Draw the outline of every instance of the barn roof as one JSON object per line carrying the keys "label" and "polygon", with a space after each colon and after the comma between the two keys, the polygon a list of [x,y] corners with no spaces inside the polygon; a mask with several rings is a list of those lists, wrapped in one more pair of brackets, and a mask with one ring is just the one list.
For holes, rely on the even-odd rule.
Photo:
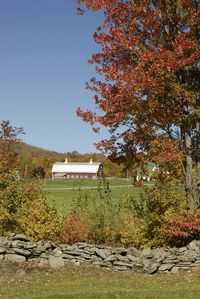
{"label": "barn roof", "polygon": [[103,164],[99,163],[65,163],[67,162],[63,163],[58,162],[54,164],[52,168],[52,172],[55,173],[55,172],[58,173],[97,173],[99,169],[99,167]]}

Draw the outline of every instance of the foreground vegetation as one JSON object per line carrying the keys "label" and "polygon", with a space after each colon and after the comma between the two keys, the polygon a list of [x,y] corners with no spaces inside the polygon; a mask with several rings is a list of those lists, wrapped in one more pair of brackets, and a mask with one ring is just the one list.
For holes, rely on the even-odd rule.
{"label": "foreground vegetation", "polygon": [[46,299],[61,298],[70,299],[74,298],[89,299],[97,299],[132,298],[153,299],[157,298],[161,299],[176,298],[188,298],[200,298],[200,285],[199,287],[200,271],[173,275],[160,274],[152,276],[143,274],[121,273],[111,272],[107,270],[97,269],[90,266],[76,267],[70,265],[60,270],[54,271],[46,269],[31,273],[31,269],[26,270],[22,268],[18,268],[19,276],[8,274],[0,279],[0,298],[9,298],[13,297],[22,299],[27,298],[31,299],[36,298]]}
{"label": "foreground vegetation", "polygon": [[157,176],[153,186],[140,188],[133,187],[130,181],[122,180],[116,180],[66,181],[44,181],[45,186],[38,181],[26,176],[19,175],[18,171],[19,167],[14,146],[18,141],[18,134],[23,133],[22,129],[13,128],[9,123],[4,121],[1,125],[0,160],[0,234],[8,234],[15,232],[22,232],[28,235],[34,240],[47,238],[59,242],[73,243],[78,242],[87,242],[95,244],[103,244],[111,246],[121,246],[125,247],[134,246],[138,248],[166,246],[184,246],[194,239],[200,239],[200,211],[189,211],[187,199],[181,188],[176,188],[174,184],[178,182],[177,173],[168,175],[162,169],[157,172]]}

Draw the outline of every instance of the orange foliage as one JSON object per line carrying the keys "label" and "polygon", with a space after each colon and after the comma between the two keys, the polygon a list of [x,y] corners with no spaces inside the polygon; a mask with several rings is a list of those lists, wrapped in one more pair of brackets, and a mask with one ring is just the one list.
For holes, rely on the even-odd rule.
{"label": "orange foliage", "polygon": [[[86,0],[77,0],[78,4],[84,6],[85,10],[103,10],[105,17],[104,24],[98,28],[94,35],[95,42],[101,47],[101,51],[91,56],[89,63],[97,64],[96,71],[105,78],[101,81],[93,77],[85,87],[95,92],[94,98],[97,109],[95,111],[77,109],[77,115],[93,126],[106,126],[111,134],[110,139],[100,141],[96,146],[118,162],[127,160],[129,165],[133,165],[134,160],[141,164],[150,161],[158,163],[175,162],[179,161],[179,168],[183,167],[188,154],[186,143],[186,133],[190,136],[198,135],[196,122],[198,122],[199,113],[197,114],[200,104],[198,99],[200,70],[199,65],[200,53],[199,48],[200,16],[199,1],[162,1],[98,0],[94,1]],[[184,172],[189,171],[185,166]]]}
{"label": "orange foliage", "polygon": [[86,237],[86,228],[85,224],[81,221],[76,211],[73,211],[71,214],[71,218],[64,221],[64,227],[63,232],[61,236],[61,241],[65,243],[72,244],[77,243],[75,242],[85,241]]}

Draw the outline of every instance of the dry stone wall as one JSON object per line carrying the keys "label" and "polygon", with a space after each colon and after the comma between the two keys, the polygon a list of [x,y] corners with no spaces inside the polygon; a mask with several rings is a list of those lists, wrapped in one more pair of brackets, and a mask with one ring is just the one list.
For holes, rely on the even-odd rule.
{"label": "dry stone wall", "polygon": [[162,248],[155,249],[147,248],[141,251],[140,251],[133,247],[127,248],[114,248],[103,246],[98,246],[85,243],[77,243],[73,245],[63,244],[58,246],[52,242],[43,240],[36,242],[31,242],[28,237],[22,234],[13,234],[9,237],[0,236],[0,260],[9,260],[19,262],[23,262],[27,261],[41,265],[49,265],[54,268],[61,267],[66,263],[72,263],[78,265],[82,263],[88,263],[98,267],[107,268],[118,271],[129,271],[152,274],[157,273],[163,273],[167,272],[176,273],[182,270],[189,270],[200,266],[200,241],[192,241],[188,246],[180,248],[172,248],[168,249]]}

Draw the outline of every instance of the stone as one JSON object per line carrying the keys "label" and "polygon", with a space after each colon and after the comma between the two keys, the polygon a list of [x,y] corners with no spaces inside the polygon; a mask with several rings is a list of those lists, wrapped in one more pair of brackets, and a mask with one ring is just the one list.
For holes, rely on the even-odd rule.
{"label": "stone", "polygon": [[127,261],[128,263],[128,259],[127,256],[123,256],[119,254],[115,254],[115,257],[120,261]]}
{"label": "stone", "polygon": [[134,267],[139,268],[143,268],[143,266],[142,262],[136,262],[138,263],[134,264]]}
{"label": "stone", "polygon": [[45,247],[41,245],[39,245],[35,248],[33,248],[33,251],[32,251],[34,255],[38,256],[42,253],[45,252]]}
{"label": "stone", "polygon": [[7,248],[11,248],[12,246],[12,241],[8,240],[3,241],[3,244],[1,244]]}
{"label": "stone", "polygon": [[6,254],[15,254],[15,253],[13,249],[14,248],[7,248],[6,250]]}
{"label": "stone", "polygon": [[30,251],[26,250],[27,249],[13,248],[14,252],[20,255],[26,256],[30,256]]}
{"label": "stone", "polygon": [[114,248],[110,251],[115,254],[119,254],[124,256],[127,255],[128,251],[128,249],[122,248]]}
{"label": "stone", "polygon": [[12,242],[12,247],[15,248],[25,248],[26,244],[26,243],[27,242],[16,240]]}
{"label": "stone", "polygon": [[157,272],[158,269],[160,265],[159,263],[154,261],[150,261],[144,268],[145,271],[149,274],[155,274],[153,273]]}
{"label": "stone", "polygon": [[74,250],[74,246],[70,245],[67,245],[65,244],[66,247],[65,247],[67,251],[73,251]]}
{"label": "stone", "polygon": [[59,248],[61,248],[62,251],[66,251],[64,250],[69,251],[68,246],[68,244],[61,244],[60,243]]}
{"label": "stone", "polygon": [[6,252],[6,248],[4,247],[0,247],[0,254],[2,254]]}
{"label": "stone", "polygon": [[144,249],[143,249],[141,253],[143,256],[149,256],[150,255],[151,256],[152,255],[151,250],[151,248],[149,247]]}
{"label": "stone", "polygon": [[96,248],[94,247],[90,247],[89,250],[90,253],[95,253],[96,252]]}
{"label": "stone", "polygon": [[72,255],[67,254],[63,253],[62,256],[63,259],[69,259],[70,260],[74,258]]}
{"label": "stone", "polygon": [[83,253],[80,255],[83,259],[88,260],[91,258],[91,255],[90,255]]}
{"label": "stone", "polygon": [[91,259],[91,261],[102,261],[102,258],[101,258],[97,256],[92,256]]}
{"label": "stone", "polygon": [[[46,250],[52,249],[52,243],[48,241],[46,242],[45,242],[43,246],[45,249]],[[54,247],[54,246],[53,245],[53,247]]]}
{"label": "stone", "polygon": [[189,247],[187,248],[198,252],[200,251],[200,241],[196,240],[195,240],[191,242],[190,243],[187,247]]}
{"label": "stone", "polygon": [[113,265],[117,266],[121,266],[129,268],[133,267],[132,266],[132,264],[131,263],[127,263],[119,261],[115,261],[114,263],[113,261]]}
{"label": "stone", "polygon": [[128,260],[132,262],[137,262],[138,261],[138,257],[134,256],[130,254],[128,254],[127,257]]}
{"label": "stone", "polygon": [[49,242],[51,245],[52,250],[53,249],[57,247],[57,246],[54,242],[50,241]]}
{"label": "stone", "polygon": [[84,262],[85,260],[83,257],[79,256],[77,258],[76,256],[76,261],[80,261]]}
{"label": "stone", "polygon": [[181,253],[186,251],[187,249],[187,247],[182,247],[178,249],[178,253],[179,251]]}
{"label": "stone", "polygon": [[40,256],[40,258],[44,259],[48,259],[49,257],[49,255],[45,253],[42,253]]}
{"label": "stone", "polygon": [[61,257],[62,256],[62,252],[60,248],[55,248],[53,251],[53,255],[56,257]]}
{"label": "stone", "polygon": [[158,249],[154,249],[152,250],[153,258],[157,260],[158,263],[159,261],[159,263],[165,259],[168,255],[164,249],[162,248],[156,248]]}
{"label": "stone", "polygon": [[96,249],[96,254],[104,260],[105,259],[111,254],[110,250]]}
{"label": "stone", "polygon": [[173,264],[161,264],[158,269],[160,271],[164,271],[169,270],[175,265]]}
{"label": "stone", "polygon": [[27,249],[33,249],[37,247],[37,244],[35,243],[28,242],[25,247]]}
{"label": "stone", "polygon": [[163,260],[162,261],[163,264],[167,264],[174,263],[174,264],[179,262],[180,261],[179,258],[175,257],[172,259],[167,258]]}
{"label": "stone", "polygon": [[19,262],[25,262],[26,260],[26,258],[25,257],[21,255],[11,254],[5,254],[5,260],[7,260]]}
{"label": "stone", "polygon": [[128,253],[129,253],[134,256],[136,256],[140,255],[140,253],[138,249],[134,247],[129,247],[128,249]]}
{"label": "stone", "polygon": [[195,269],[200,266],[200,241],[192,241],[188,246],[180,248],[169,248],[171,249],[159,248],[153,249],[147,248],[142,251],[137,250],[135,247],[125,248],[113,248],[100,245],[96,246],[81,242],[73,245],[65,244],[58,246],[50,241],[41,240],[35,243],[30,242],[28,237],[23,234],[13,234],[12,237],[6,237],[0,236],[0,259],[16,261],[28,261],[36,263],[40,265],[49,265],[53,268],[63,267],[66,262],[79,265],[83,263],[86,264],[92,264],[98,267],[112,268],[115,271],[132,271],[132,272],[153,274],[157,272],[162,273],[178,273],[178,271]]}
{"label": "stone", "polygon": [[195,261],[197,256],[196,255],[195,253],[187,252],[183,255],[181,256],[179,256],[179,260],[182,262],[189,262],[187,261],[194,262]]}
{"label": "stone", "polygon": [[83,249],[84,249],[89,245],[86,243],[82,242],[78,242],[77,244],[78,248]]}
{"label": "stone", "polygon": [[63,261],[62,257],[49,256],[49,263],[52,268],[59,268],[64,266],[64,259]]}
{"label": "stone", "polygon": [[105,261],[110,262],[118,261],[117,260],[116,255],[112,255],[112,254],[108,256],[105,260]]}
{"label": "stone", "polygon": [[79,256],[80,254],[81,253],[77,251],[73,251],[63,250],[62,253],[67,254],[74,256]]}
{"label": "stone", "polygon": [[30,240],[29,237],[25,236],[27,235],[21,234],[17,234],[11,238],[14,240],[19,240],[28,242]]}

